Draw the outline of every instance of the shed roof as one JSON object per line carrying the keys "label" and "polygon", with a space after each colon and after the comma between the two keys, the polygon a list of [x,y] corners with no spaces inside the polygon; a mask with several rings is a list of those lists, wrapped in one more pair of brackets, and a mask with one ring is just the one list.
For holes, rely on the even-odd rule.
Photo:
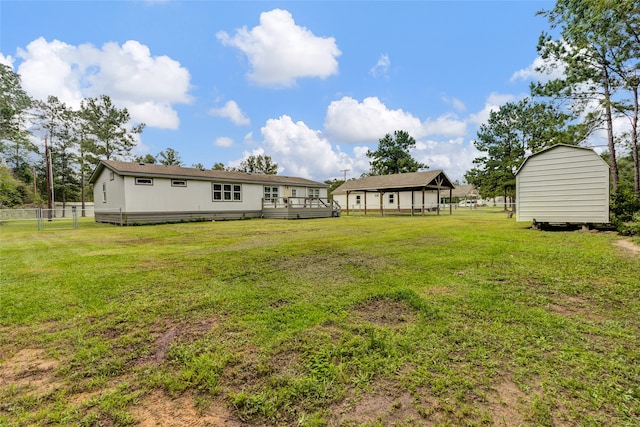
{"label": "shed roof", "polygon": [[327,184],[311,180],[305,178],[242,172],[218,170],[203,170],[195,168],[189,168],[178,166],[170,166],[132,162],[126,162],[110,160],[101,160],[91,176],[89,181],[93,184],[102,171],[106,168],[122,176],[156,177],[167,178],[189,179],[204,180],[209,181],[216,180],[234,182],[243,182],[261,184],[276,184],[321,187],[330,187]]}
{"label": "shed roof", "polygon": [[531,158],[541,155],[556,149],[562,147],[579,150],[584,150],[592,153],[596,156],[608,167],[609,167],[606,161],[599,156],[592,148],[588,147],[584,147],[576,145],[562,144],[555,144],[555,145],[545,148],[537,152],[530,155],[525,159],[516,172],[517,176],[523,168]]}
{"label": "shed roof", "polygon": [[434,189],[438,188],[443,189],[452,189],[454,186],[446,175],[442,170],[385,175],[369,176],[347,181],[334,190],[332,194],[343,194],[354,191],[379,191],[383,192],[387,191],[416,190],[420,190],[425,188]]}

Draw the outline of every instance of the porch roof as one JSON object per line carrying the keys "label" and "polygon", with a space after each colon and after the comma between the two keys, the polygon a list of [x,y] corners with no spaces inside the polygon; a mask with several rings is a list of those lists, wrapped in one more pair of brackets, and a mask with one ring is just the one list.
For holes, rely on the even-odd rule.
{"label": "porch roof", "polygon": [[418,172],[386,175],[369,176],[357,179],[347,181],[334,190],[332,194],[344,194],[352,192],[378,192],[405,191],[429,189],[451,189],[455,188],[451,181],[442,170],[435,170],[433,171]]}

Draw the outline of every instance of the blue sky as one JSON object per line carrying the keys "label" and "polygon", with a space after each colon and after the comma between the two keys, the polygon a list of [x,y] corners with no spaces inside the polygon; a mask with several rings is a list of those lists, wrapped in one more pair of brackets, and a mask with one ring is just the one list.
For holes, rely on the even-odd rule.
{"label": "blue sky", "polygon": [[178,151],[185,166],[200,163],[209,168],[218,161],[232,167],[251,154],[270,155],[284,175],[301,176],[321,181],[334,178],[357,177],[369,169],[367,149],[376,149],[380,137],[399,129],[406,130],[418,141],[412,155],[433,169],[443,169],[451,179],[461,180],[478,154],[472,144],[478,128],[499,105],[526,97],[536,61],[536,43],[541,32],[549,30],[546,20],[535,12],[554,7],[552,1],[311,1],[307,2],[233,1],[55,1],[2,0],[0,7],[0,60],[21,75],[23,87],[32,97],[42,99],[53,94],[72,107],[78,107],[81,99],[105,94],[130,111],[133,121],[147,123],[134,154],[155,154],[170,147]]}

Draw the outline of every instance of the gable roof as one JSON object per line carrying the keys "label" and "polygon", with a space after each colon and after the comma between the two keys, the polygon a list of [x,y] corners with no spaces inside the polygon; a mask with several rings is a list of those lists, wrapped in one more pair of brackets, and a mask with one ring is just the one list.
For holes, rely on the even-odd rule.
{"label": "gable roof", "polygon": [[545,148],[537,152],[527,156],[514,175],[518,175],[528,161],[532,158],[548,152],[556,149],[560,147],[564,147],[572,149],[580,150],[584,150],[592,153],[596,156],[609,168],[609,166],[605,160],[595,152],[592,148],[575,145],[563,144],[555,144],[555,145]]}
{"label": "gable roof", "polygon": [[460,185],[456,185],[452,192],[452,197],[457,197],[461,198],[468,197],[480,197],[479,193],[475,186],[470,184],[462,184]]}
{"label": "gable roof", "polygon": [[383,191],[420,190],[425,188],[432,189],[452,189],[454,186],[446,175],[442,170],[385,175],[369,176],[358,179],[347,181],[334,190],[332,194],[342,194],[354,191]]}
{"label": "gable roof", "polygon": [[217,170],[202,170],[195,168],[188,168],[177,166],[170,166],[132,162],[126,162],[110,160],[101,160],[92,174],[89,180],[90,183],[94,183],[105,168],[108,169],[121,176],[154,177],[172,179],[172,178],[183,179],[189,179],[211,181],[217,180],[222,181],[263,184],[276,184],[321,187],[329,187],[329,185],[324,183],[314,181],[304,178],[275,175]]}

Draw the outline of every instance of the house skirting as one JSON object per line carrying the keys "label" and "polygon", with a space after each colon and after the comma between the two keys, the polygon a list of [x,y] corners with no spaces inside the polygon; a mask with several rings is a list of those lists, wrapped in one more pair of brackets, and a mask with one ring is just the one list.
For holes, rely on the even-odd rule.
{"label": "house skirting", "polygon": [[95,211],[95,222],[108,223],[119,225],[134,225],[168,223],[187,222],[197,222],[217,220],[232,220],[254,218],[287,219],[298,219],[325,218],[337,216],[337,212],[330,207],[322,208],[307,208],[284,207],[280,208],[265,208],[261,211],[257,210],[253,211],[213,211],[205,212],[201,211],[185,212],[119,212],[115,211],[103,212]]}
{"label": "house skirting", "polygon": [[268,208],[264,207],[262,215],[263,218],[278,219],[299,219],[322,218],[326,218],[334,216],[338,216],[331,207],[316,207],[312,208],[296,207],[286,207]]}
{"label": "house skirting", "polygon": [[258,218],[262,216],[262,212],[258,210],[254,211],[217,211],[169,212],[103,212],[95,211],[95,222],[108,223],[119,225],[135,225],[184,222],[197,222],[217,220],[226,220],[252,218]]}

